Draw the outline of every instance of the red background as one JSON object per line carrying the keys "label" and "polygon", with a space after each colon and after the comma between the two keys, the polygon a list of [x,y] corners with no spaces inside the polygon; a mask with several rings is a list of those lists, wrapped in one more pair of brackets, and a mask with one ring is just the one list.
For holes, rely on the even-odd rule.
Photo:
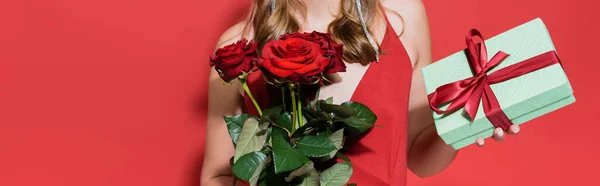
{"label": "red background", "polygon": [[[12,1],[0,1],[0,185],[5,186],[122,186],[140,185],[151,186],[198,186],[201,169],[206,102],[207,57],[212,51],[218,36],[246,10],[249,0],[216,1],[186,0],[63,0],[44,1],[24,0]],[[508,138],[504,144],[488,142],[486,148],[469,147],[462,151],[453,165],[440,175],[427,179],[409,176],[409,185],[425,185],[429,186],[458,185],[526,186],[531,185],[597,185],[596,173],[600,163],[596,140],[600,127],[595,117],[594,106],[600,102],[593,92],[597,83],[598,60],[594,59],[600,39],[598,4],[591,0],[504,0],[500,1],[480,0],[424,0],[428,11],[432,33],[434,60],[464,48],[464,35],[469,28],[478,28],[487,36],[492,36],[536,17],[542,17],[549,29],[575,91],[578,103],[525,124],[520,135]]]}

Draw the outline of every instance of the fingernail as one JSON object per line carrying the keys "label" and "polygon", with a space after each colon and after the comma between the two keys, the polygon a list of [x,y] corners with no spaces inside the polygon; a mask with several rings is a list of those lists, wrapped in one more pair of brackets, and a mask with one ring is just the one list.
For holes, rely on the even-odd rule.
{"label": "fingernail", "polygon": [[485,141],[482,139],[477,139],[476,141],[479,146],[483,146]]}
{"label": "fingernail", "polygon": [[499,137],[503,137],[504,136],[504,132],[501,128],[500,130],[497,130],[497,136]]}
{"label": "fingernail", "polygon": [[511,128],[512,132],[516,134],[520,131],[520,127],[516,126],[512,127]]}

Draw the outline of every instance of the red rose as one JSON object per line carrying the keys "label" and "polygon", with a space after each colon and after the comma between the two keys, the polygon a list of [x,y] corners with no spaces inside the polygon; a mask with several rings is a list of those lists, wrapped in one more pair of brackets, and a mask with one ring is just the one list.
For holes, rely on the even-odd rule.
{"label": "red rose", "polygon": [[284,40],[276,40],[268,42],[264,47],[262,53],[263,61],[261,61],[260,65],[263,69],[267,78],[271,81],[288,82],[306,84],[320,83],[325,69],[329,66],[330,62],[329,58],[324,57],[320,52],[320,48],[319,44],[300,38],[288,38]]}
{"label": "red rose", "polygon": [[229,83],[242,74],[251,72],[256,69],[255,63],[259,60],[256,54],[257,43],[253,42],[248,42],[245,38],[237,42],[218,49],[215,54],[210,57],[210,66],[214,66],[216,70],[224,81]]}
{"label": "red rose", "polygon": [[342,59],[343,49],[343,44],[336,44],[328,33],[323,33],[314,31],[310,33],[300,33],[298,32],[291,34],[282,35],[280,38],[281,40],[285,40],[289,38],[301,38],[319,44],[321,54],[326,57],[330,59],[330,64],[325,70],[324,74],[330,74],[340,72],[345,72],[346,68],[345,64]]}

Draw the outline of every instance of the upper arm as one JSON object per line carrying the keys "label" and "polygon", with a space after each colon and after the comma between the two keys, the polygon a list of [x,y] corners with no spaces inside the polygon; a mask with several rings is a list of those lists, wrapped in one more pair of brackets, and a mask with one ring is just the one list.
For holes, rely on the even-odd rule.
{"label": "upper arm", "polygon": [[[211,183],[210,185],[219,185],[210,180],[220,176],[231,176],[231,167],[229,161],[234,153],[234,148],[228,133],[226,125],[222,116],[240,114],[242,110],[242,98],[239,92],[241,88],[241,84],[237,81],[230,85],[224,85],[218,74],[214,68],[211,68],[209,77],[208,98],[208,105],[205,154],[201,178],[203,183]],[[217,48],[219,48],[241,39],[241,33],[243,29],[243,24],[239,23],[232,27],[223,33],[218,42]]]}
{"label": "upper arm", "polygon": [[[433,122],[421,73],[421,69],[431,63],[431,41],[429,31],[429,27],[425,8],[421,0],[384,0],[387,8],[397,12],[401,17],[402,22],[400,39],[405,47],[413,64],[413,73],[410,93],[408,127],[408,141],[409,149],[414,141],[421,132],[430,127],[433,126]],[[394,25],[393,18],[389,18],[392,25]]]}

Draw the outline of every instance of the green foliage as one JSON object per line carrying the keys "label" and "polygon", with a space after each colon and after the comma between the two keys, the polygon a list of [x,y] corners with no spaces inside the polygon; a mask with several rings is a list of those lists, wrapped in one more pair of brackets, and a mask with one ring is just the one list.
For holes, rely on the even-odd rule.
{"label": "green foliage", "polygon": [[277,119],[275,123],[279,126],[284,128],[288,130],[288,131],[292,131],[292,118],[291,114],[287,113],[283,113],[277,117]]}
{"label": "green foliage", "polygon": [[353,116],[358,119],[363,121],[364,122],[372,124],[376,123],[377,117],[373,112],[373,111],[366,106],[360,103],[354,102],[346,102],[341,105],[343,106],[351,108],[356,112]]}
{"label": "green foliage", "polygon": [[226,123],[228,130],[230,136],[234,145],[234,147],[237,143],[238,138],[242,130],[243,125],[246,120],[251,117],[250,115],[246,114],[239,114],[241,115],[231,116],[224,116],[224,119]]}
{"label": "green foliage", "polygon": [[319,173],[315,170],[314,169],[310,171],[303,176],[301,182],[295,185],[298,186],[319,186],[320,182],[320,178]]}
{"label": "green foliage", "polygon": [[242,180],[248,181],[253,177],[257,177],[263,170],[265,168],[267,156],[264,154],[260,152],[254,152],[246,154],[245,155],[239,158],[232,168],[232,171],[236,177]]}
{"label": "green foliage", "polygon": [[331,140],[334,145],[336,148],[337,149],[333,151],[328,154],[328,155],[321,158],[320,157],[320,161],[326,161],[331,159],[335,156],[338,151],[338,150],[342,149],[344,140],[344,135],[343,137],[344,131],[343,127],[342,129],[339,130],[328,136],[329,140]]}
{"label": "green foliage", "polygon": [[261,126],[258,120],[254,118],[250,118],[245,121],[242,129],[238,139],[236,149],[235,147],[234,163],[241,157],[249,153],[261,150],[266,140],[266,133],[261,131]]}
{"label": "green foliage", "polygon": [[328,138],[324,136],[302,136],[296,143],[296,148],[302,152],[308,157],[322,157],[327,155],[336,150],[336,147],[332,141]]}
{"label": "green foliage", "polygon": [[[246,114],[224,117],[229,133],[236,148],[232,170],[239,179],[248,181],[252,185],[270,185],[334,186],[347,184],[352,172],[352,166],[350,160],[340,152],[346,139],[354,135],[366,132],[376,124],[377,116],[366,106],[356,102],[346,102],[342,104],[333,104],[333,100],[330,98],[326,100],[313,100],[302,107],[302,116],[293,116],[293,109],[283,109],[282,105],[265,109],[259,119]],[[333,158],[338,158],[345,161],[328,167],[320,164]],[[304,123],[293,127],[294,117],[303,117]],[[322,168],[318,170],[314,168],[316,163]],[[286,103],[289,107],[292,103]]]}
{"label": "green foliage", "polygon": [[331,167],[321,173],[320,178],[320,185],[323,186],[338,186],[346,184],[349,180],[351,176],[353,171],[352,166],[348,163],[337,163]]}
{"label": "green foliage", "polygon": [[283,107],[280,105],[272,107],[271,107],[267,109],[266,108],[263,112],[262,118],[267,118],[265,119],[273,120],[278,117],[281,114]]}
{"label": "green foliage", "polygon": [[296,149],[292,147],[290,143],[286,140],[280,137],[272,136],[273,153],[273,157],[275,165],[275,172],[280,173],[294,170],[300,167],[310,160],[306,156]]}

